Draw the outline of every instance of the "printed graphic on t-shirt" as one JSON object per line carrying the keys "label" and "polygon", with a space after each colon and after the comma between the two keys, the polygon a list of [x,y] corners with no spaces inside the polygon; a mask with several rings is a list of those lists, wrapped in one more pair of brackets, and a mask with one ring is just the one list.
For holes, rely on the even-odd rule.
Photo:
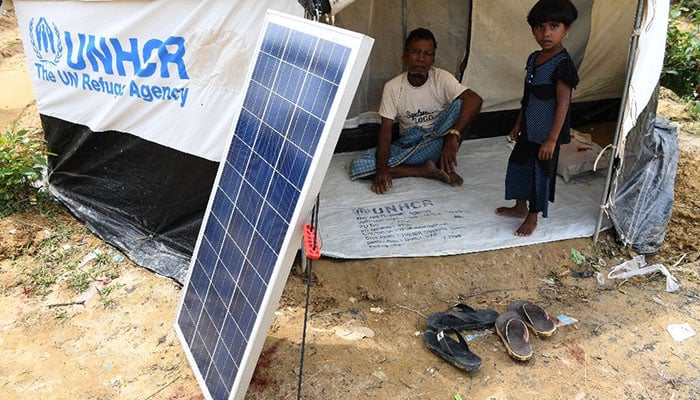
{"label": "printed graphic on t-shirt", "polygon": [[406,112],[405,118],[410,119],[415,124],[421,124],[435,119],[439,111],[429,112],[431,111],[423,111],[419,109],[415,112],[407,111]]}

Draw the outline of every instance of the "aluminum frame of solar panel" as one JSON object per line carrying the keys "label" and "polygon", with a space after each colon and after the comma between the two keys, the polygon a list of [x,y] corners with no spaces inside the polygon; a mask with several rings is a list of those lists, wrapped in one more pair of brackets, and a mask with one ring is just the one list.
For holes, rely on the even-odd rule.
{"label": "aluminum frame of solar panel", "polygon": [[243,398],[246,392],[301,240],[303,224],[307,222],[371,49],[374,40],[358,33],[268,10],[245,88],[243,103],[237,111],[235,129],[221,163],[193,255],[174,324],[176,332],[205,396],[212,399]]}

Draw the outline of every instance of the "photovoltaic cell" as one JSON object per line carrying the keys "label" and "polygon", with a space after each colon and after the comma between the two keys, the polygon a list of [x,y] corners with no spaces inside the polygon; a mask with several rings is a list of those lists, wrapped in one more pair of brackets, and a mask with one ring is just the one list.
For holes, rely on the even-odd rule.
{"label": "photovoltaic cell", "polygon": [[220,168],[194,254],[175,323],[176,330],[206,397],[215,399],[242,398],[246,391],[295,254],[299,246],[302,226],[310,212],[372,45],[372,39],[355,33],[270,11],[267,16],[233,135]]}

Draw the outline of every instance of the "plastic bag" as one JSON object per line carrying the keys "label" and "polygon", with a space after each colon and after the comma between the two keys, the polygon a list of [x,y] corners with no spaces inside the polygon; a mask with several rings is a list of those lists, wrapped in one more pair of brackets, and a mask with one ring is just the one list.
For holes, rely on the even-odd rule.
{"label": "plastic bag", "polygon": [[678,281],[662,264],[655,264],[647,267],[644,255],[639,255],[630,260],[629,260],[612,268],[612,269],[608,274],[608,279],[625,279],[637,276],[648,274],[659,271],[666,276],[666,292],[674,292],[680,289]]}

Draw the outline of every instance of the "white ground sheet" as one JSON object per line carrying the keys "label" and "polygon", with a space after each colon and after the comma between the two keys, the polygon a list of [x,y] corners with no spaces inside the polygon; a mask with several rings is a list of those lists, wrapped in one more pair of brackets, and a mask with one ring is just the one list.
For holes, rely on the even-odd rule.
{"label": "white ground sheet", "polygon": [[495,208],[503,205],[512,206],[514,201],[504,201],[504,185],[507,162],[510,150],[504,137],[464,141],[458,155],[457,171],[464,179],[463,187],[453,188],[442,182],[418,178],[404,178],[394,180],[393,186],[387,194],[379,195],[372,193],[369,180],[350,181],[347,170],[350,161],[358,152],[334,154],[321,189],[318,226],[321,236],[322,254],[329,257],[348,258],[413,257],[459,254],[506,248],[580,237],[593,236],[605,178],[605,170],[574,178],[566,183],[558,176],[555,202],[549,204],[549,218],[539,217],[537,230],[530,237],[520,237],[513,234],[523,219],[495,215]]}

